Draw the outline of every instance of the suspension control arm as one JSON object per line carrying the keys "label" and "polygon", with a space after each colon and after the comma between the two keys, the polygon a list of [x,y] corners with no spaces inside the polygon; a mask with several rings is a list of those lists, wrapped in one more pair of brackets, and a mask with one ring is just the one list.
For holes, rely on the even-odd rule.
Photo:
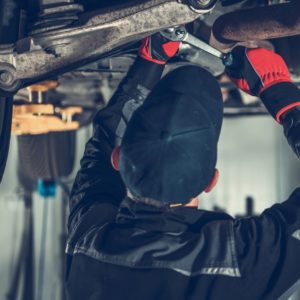
{"label": "suspension control arm", "polygon": [[137,1],[109,11],[102,10],[97,12],[89,13],[84,13],[80,16],[78,21],[70,28],[56,30],[28,37],[22,40],[18,41],[13,49],[0,49],[0,91],[14,92],[20,88],[27,86],[39,81],[47,79],[96,60],[118,47],[140,39],[152,33],[168,27],[190,22],[195,20],[202,13],[207,12],[207,10],[202,11],[191,9],[189,5],[175,0],[151,0],[137,4]]}

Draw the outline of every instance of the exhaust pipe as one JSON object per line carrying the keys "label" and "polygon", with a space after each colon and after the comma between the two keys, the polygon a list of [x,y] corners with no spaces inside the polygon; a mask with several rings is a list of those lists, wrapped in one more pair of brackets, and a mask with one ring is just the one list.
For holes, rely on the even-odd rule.
{"label": "exhaust pipe", "polygon": [[225,45],[234,44],[238,42],[256,41],[290,36],[299,35],[300,33],[300,1],[295,1],[290,3],[274,5],[263,7],[241,10],[226,14],[218,18],[215,22],[212,29],[213,36],[217,43]]}

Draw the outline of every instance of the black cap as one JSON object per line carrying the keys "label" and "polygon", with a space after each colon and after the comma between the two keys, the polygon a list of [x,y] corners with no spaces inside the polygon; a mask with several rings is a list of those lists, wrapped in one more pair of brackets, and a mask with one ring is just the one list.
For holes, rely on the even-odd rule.
{"label": "black cap", "polygon": [[134,114],[128,125],[121,145],[120,158],[120,172],[126,186],[135,196],[151,198],[160,201],[165,204],[186,203],[192,198],[198,195],[207,187],[213,176],[217,158],[217,144],[222,123],[223,105],[220,88],[215,78],[208,72],[198,67],[190,66],[180,68],[167,75],[154,89],[145,102]]}

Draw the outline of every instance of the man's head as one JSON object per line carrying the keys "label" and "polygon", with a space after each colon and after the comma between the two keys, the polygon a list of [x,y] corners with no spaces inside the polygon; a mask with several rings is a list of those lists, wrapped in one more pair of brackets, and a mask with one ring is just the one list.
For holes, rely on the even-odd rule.
{"label": "man's head", "polygon": [[148,97],[143,105],[133,114],[122,141],[119,156],[115,150],[113,162],[117,160],[123,181],[133,196],[154,199],[164,204],[185,204],[205,190],[210,190],[215,183],[216,174],[215,167],[217,159],[217,146],[222,122],[223,104],[220,89],[216,80],[210,73],[197,67],[183,67],[169,74],[159,83]]}

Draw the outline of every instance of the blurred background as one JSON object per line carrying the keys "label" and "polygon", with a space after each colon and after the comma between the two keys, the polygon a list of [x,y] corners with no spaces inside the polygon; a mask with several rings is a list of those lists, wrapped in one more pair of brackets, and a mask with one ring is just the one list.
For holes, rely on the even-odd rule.
{"label": "blurred background", "polygon": [[[38,83],[34,74],[26,78],[26,67],[23,82],[27,88],[19,90],[13,97],[0,94],[0,178],[8,154],[8,158],[0,190],[0,300],[64,300],[64,253],[67,235],[66,226],[68,215],[68,197],[86,143],[92,132],[91,122],[97,110],[104,107],[133,62],[140,44],[137,27],[136,40],[110,52],[88,65],[78,64],[79,68],[75,69],[67,64],[61,65],[50,80]],[[166,72],[183,65],[197,65],[210,71],[219,81],[222,88],[225,107],[223,127],[219,144],[218,167],[220,171],[220,182],[211,194],[200,195],[200,208],[218,211],[225,211],[236,217],[258,216],[263,210],[276,203],[284,201],[300,183],[300,163],[288,145],[281,128],[266,112],[258,99],[247,96],[237,91],[224,74],[224,66],[219,59],[188,44],[183,44],[177,56],[169,62]],[[43,35],[56,30],[67,29],[71,32],[75,23],[82,18],[82,24],[99,9],[109,9],[111,17],[120,18],[118,14],[114,15],[110,5],[125,4],[126,0],[0,0],[0,60],[14,61],[16,43],[21,41],[20,48],[25,47],[23,59],[19,60],[20,65],[0,64],[0,91],[17,91],[19,87],[14,85],[14,68],[20,68],[33,53],[39,58],[43,58],[44,52],[59,57],[51,47],[39,52],[33,41],[35,37]],[[251,46],[261,46],[274,50],[284,57],[292,74],[295,83],[300,86],[300,62],[299,58],[300,36],[298,30],[274,32],[273,26],[261,31],[261,20],[279,18],[278,24],[288,24],[291,16],[298,20],[299,9],[286,10],[288,0],[220,0],[200,1],[188,0],[189,3],[211,3],[216,5],[210,14],[200,15],[198,19],[187,25],[189,33],[209,44],[214,21],[222,16],[239,9],[249,9],[248,14],[251,26],[247,26],[249,41],[257,38],[260,42],[253,42]],[[70,40],[75,46],[70,53],[80,61],[81,45],[79,37],[70,35]],[[234,20],[241,21],[236,33],[238,41],[243,40],[245,27],[237,12]],[[96,39],[107,38],[105,30],[103,36],[97,31],[92,37]],[[291,300],[300,300],[300,292],[296,291]],[[274,5],[277,13],[273,15],[274,10],[267,10]],[[87,52],[96,50],[85,47]],[[263,11],[263,17],[256,14]],[[50,75],[46,72],[48,80]]]}
{"label": "blurred background", "polygon": [[[66,234],[66,224],[68,209],[68,199],[67,194],[78,168],[78,164],[83,152],[85,143],[91,134],[91,126],[77,131],[76,150],[73,170],[68,178],[56,179],[55,189],[49,182],[47,191],[39,185],[39,193],[35,186],[30,193],[20,181],[18,173],[18,146],[16,137],[12,138],[7,167],[1,188],[0,203],[0,238],[2,242],[0,254],[0,299],[23,299],[64,300],[63,281],[64,249]],[[275,203],[285,200],[299,184],[300,178],[300,164],[290,149],[283,135],[281,127],[269,116],[225,118],[219,145],[218,167],[220,171],[220,182],[214,191],[208,195],[201,195],[200,207],[206,209],[223,210],[237,217],[256,215]],[[300,294],[296,293],[291,299],[300,300]],[[13,298],[14,294],[18,294],[18,298]],[[36,298],[27,298],[33,294]],[[45,193],[49,194],[46,198]]]}

